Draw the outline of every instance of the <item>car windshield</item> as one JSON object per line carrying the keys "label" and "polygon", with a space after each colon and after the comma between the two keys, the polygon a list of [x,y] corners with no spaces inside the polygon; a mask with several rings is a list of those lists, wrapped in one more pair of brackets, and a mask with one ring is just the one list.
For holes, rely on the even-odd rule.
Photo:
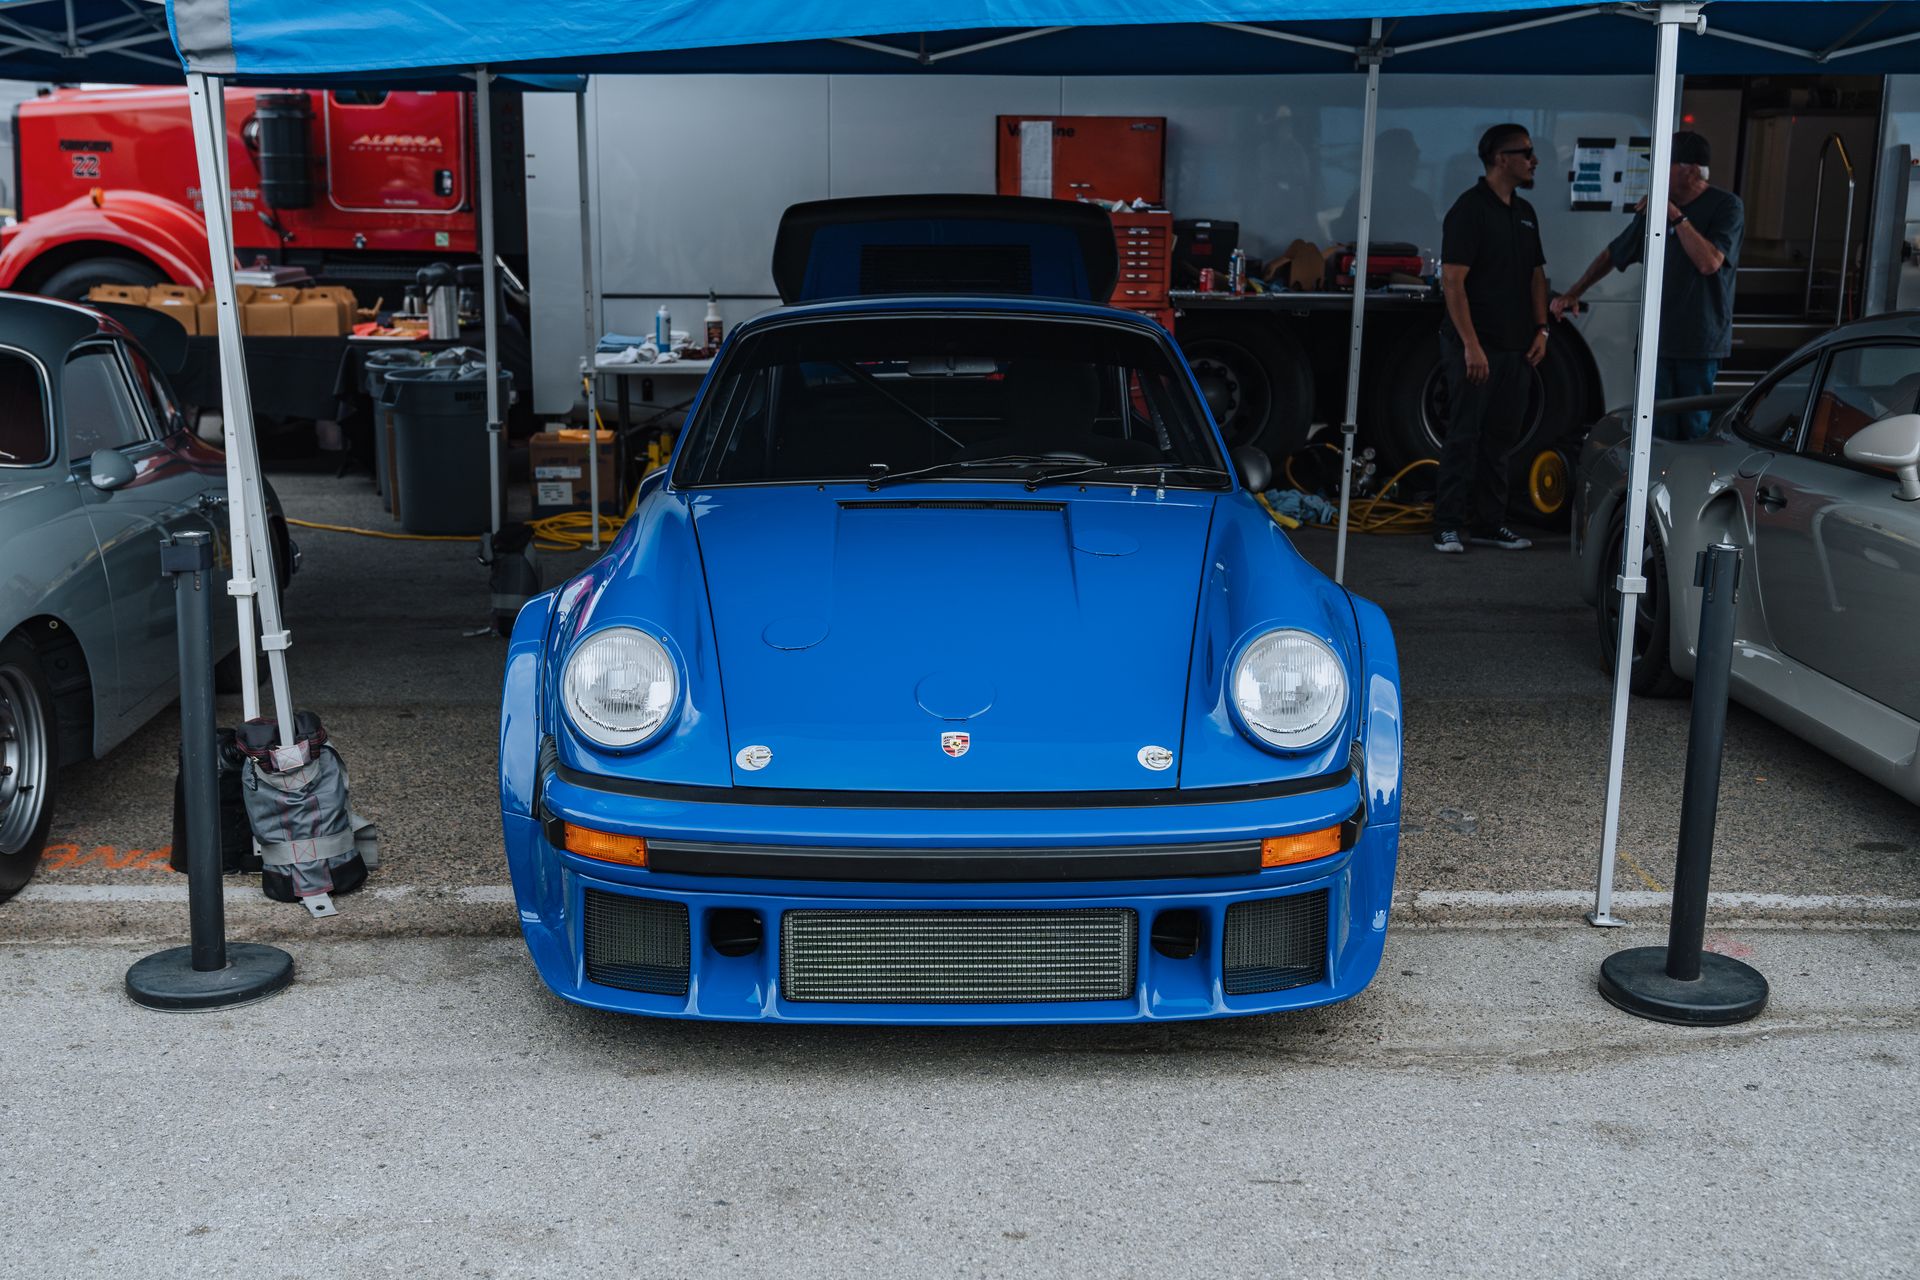
{"label": "car windshield", "polygon": [[862,480],[875,488],[907,479],[976,479],[1020,481],[1032,488],[1052,480],[1220,489],[1229,479],[1191,388],[1159,341],[1117,324],[1029,317],[893,315],[783,323],[750,336],[730,351],[689,430],[674,479],[679,487]]}

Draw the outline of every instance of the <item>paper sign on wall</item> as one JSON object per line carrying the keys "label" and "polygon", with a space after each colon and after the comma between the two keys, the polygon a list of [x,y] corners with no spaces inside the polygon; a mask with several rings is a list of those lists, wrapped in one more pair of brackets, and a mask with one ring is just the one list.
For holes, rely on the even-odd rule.
{"label": "paper sign on wall", "polygon": [[1053,194],[1053,120],[1029,120],[1020,122],[1020,194],[1027,197],[1051,198]]}
{"label": "paper sign on wall", "polygon": [[1650,188],[1651,138],[1631,136],[1624,144],[1612,137],[1584,137],[1576,140],[1573,168],[1569,175],[1570,209],[1574,211],[1628,212],[1645,197]]}

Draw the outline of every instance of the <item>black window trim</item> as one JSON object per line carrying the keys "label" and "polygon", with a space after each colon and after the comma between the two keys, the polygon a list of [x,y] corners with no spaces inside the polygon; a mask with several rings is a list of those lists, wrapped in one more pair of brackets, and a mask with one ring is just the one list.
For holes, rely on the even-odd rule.
{"label": "black window trim", "polygon": [[1841,456],[1817,455],[1807,452],[1809,417],[1828,378],[1835,358],[1846,351],[1872,347],[1904,347],[1920,349],[1920,340],[1893,335],[1863,336],[1835,342],[1822,349],[1820,367],[1807,404],[1793,454],[1809,461],[1841,468],[1866,476],[1884,479],[1892,478],[1889,471],[1860,464]]}
{"label": "black window trim", "polygon": [[33,365],[39,380],[43,422],[43,440],[47,449],[38,461],[10,461],[0,458],[0,470],[29,470],[42,468],[55,463],[59,457],[63,434],[56,429],[51,390],[51,375],[44,361],[34,352],[12,344],[0,343],[0,353],[22,356]]}

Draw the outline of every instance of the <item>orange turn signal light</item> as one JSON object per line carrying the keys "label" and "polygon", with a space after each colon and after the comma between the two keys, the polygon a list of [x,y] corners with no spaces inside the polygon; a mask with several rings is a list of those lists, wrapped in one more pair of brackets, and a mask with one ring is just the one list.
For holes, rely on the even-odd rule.
{"label": "orange turn signal light", "polygon": [[1261,868],[1272,868],[1309,861],[1340,852],[1342,831],[1339,824],[1307,833],[1263,838],[1261,845]]}
{"label": "orange turn signal light", "polygon": [[564,847],[570,852],[598,860],[640,867],[647,867],[647,847],[645,838],[599,831],[569,823],[564,823]]}

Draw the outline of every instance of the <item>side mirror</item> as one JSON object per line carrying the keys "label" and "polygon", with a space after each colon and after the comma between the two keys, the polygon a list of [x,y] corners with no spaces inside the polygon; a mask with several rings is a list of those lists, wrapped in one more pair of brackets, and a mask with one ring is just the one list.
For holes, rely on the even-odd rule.
{"label": "side mirror", "polygon": [[104,491],[111,491],[127,485],[135,478],[135,471],[131,462],[117,451],[109,449],[98,449],[90,457],[90,481],[95,488]]}
{"label": "side mirror", "polygon": [[1893,470],[1898,482],[1897,497],[1904,501],[1920,501],[1920,414],[1909,413],[1885,418],[1858,431],[1846,441],[1842,451],[1848,460],[1865,465]]}
{"label": "side mirror", "polygon": [[1253,446],[1244,445],[1232,450],[1231,457],[1237,474],[1243,486],[1251,492],[1262,493],[1272,486],[1272,462],[1265,452]]}

